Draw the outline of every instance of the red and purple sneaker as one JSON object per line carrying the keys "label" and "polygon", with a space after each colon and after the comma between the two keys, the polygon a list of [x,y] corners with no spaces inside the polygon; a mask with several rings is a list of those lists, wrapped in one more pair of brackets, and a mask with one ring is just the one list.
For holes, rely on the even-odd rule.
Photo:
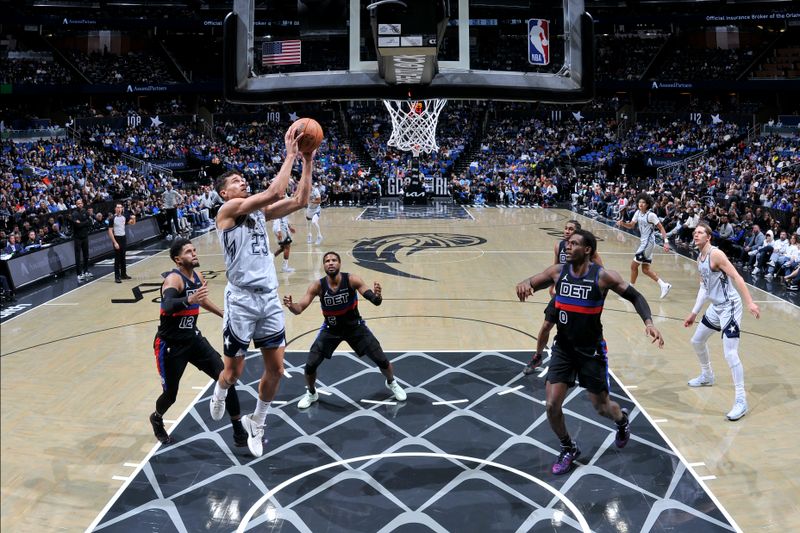
{"label": "red and purple sneaker", "polygon": [[624,448],[627,444],[630,438],[630,421],[628,415],[628,410],[624,408],[620,410],[625,414],[625,425],[617,425],[617,430],[615,438],[615,445],[619,448]]}
{"label": "red and purple sneaker", "polygon": [[553,464],[552,469],[552,473],[555,475],[562,475],[568,473],[571,469],[573,463],[580,455],[580,450],[574,441],[571,447],[562,446],[560,455],[556,463]]}

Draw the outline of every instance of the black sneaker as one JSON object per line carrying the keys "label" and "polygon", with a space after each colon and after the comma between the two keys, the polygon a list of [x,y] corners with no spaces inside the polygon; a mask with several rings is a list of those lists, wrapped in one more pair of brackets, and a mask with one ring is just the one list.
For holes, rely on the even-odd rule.
{"label": "black sneaker", "polygon": [[575,442],[573,442],[573,446],[569,447],[562,446],[560,454],[557,461],[552,466],[551,470],[554,475],[562,475],[568,473],[572,468],[574,462],[582,453]]}
{"label": "black sneaker", "polygon": [[523,370],[523,375],[529,375],[533,373],[536,368],[540,366],[543,360],[542,354],[538,353],[534,353],[534,354],[531,360],[525,367]]}
{"label": "black sneaker", "polygon": [[121,279],[125,280],[129,280],[132,279],[131,277],[126,274],[125,274],[121,276]]}
{"label": "black sneaker", "polygon": [[157,417],[155,413],[152,413],[149,418],[150,422],[152,426],[155,437],[163,444],[170,444],[174,442],[174,440],[166,431],[163,421],[162,417]]}
{"label": "black sneaker", "polygon": [[625,408],[621,409],[625,416],[625,421],[624,425],[617,424],[617,430],[615,438],[615,445],[619,448],[624,448],[627,444],[630,438],[630,422],[628,416],[628,410]]}
{"label": "black sneaker", "polygon": [[122,283],[122,280],[119,278],[115,278],[115,283]]}
{"label": "black sneaker", "polygon": [[236,447],[247,447],[248,432],[244,428],[240,420],[232,421],[234,443]]}

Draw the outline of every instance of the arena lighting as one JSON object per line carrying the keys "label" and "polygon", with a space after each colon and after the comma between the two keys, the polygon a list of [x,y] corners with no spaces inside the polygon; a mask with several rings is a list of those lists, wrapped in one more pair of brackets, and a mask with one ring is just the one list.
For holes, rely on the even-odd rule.
{"label": "arena lighting", "polygon": [[33,2],[32,7],[41,7],[64,8],[84,8],[99,9],[100,7],[99,3],[95,2],[90,3],[82,2],[58,1],[53,1],[41,0]]}

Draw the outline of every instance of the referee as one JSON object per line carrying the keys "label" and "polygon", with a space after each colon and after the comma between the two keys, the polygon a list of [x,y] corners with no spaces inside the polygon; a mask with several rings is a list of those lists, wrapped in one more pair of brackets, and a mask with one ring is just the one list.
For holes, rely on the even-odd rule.
{"label": "referee", "polygon": [[[132,279],[127,275],[126,266],[126,251],[127,247],[126,232],[126,225],[128,222],[123,212],[123,207],[121,203],[115,204],[115,211],[110,220],[108,232],[114,248],[115,259],[114,263],[115,283],[121,283],[123,279]],[[135,218],[131,216],[130,223],[135,223]]]}

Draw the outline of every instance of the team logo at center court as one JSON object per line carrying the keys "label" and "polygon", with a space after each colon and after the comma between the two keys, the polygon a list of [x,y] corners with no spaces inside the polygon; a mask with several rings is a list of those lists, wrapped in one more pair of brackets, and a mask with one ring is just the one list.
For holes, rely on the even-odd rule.
{"label": "team logo at center court", "polygon": [[353,247],[352,252],[356,265],[386,274],[409,278],[429,281],[433,280],[401,271],[396,266],[402,263],[400,259],[423,251],[434,250],[442,250],[477,246],[487,243],[485,239],[470,235],[443,233],[411,233],[409,234],[396,234],[373,238],[360,239]]}
{"label": "team logo at center court", "polygon": [[544,66],[550,64],[549,26],[549,21],[544,19],[528,19],[528,60],[531,65]]}

